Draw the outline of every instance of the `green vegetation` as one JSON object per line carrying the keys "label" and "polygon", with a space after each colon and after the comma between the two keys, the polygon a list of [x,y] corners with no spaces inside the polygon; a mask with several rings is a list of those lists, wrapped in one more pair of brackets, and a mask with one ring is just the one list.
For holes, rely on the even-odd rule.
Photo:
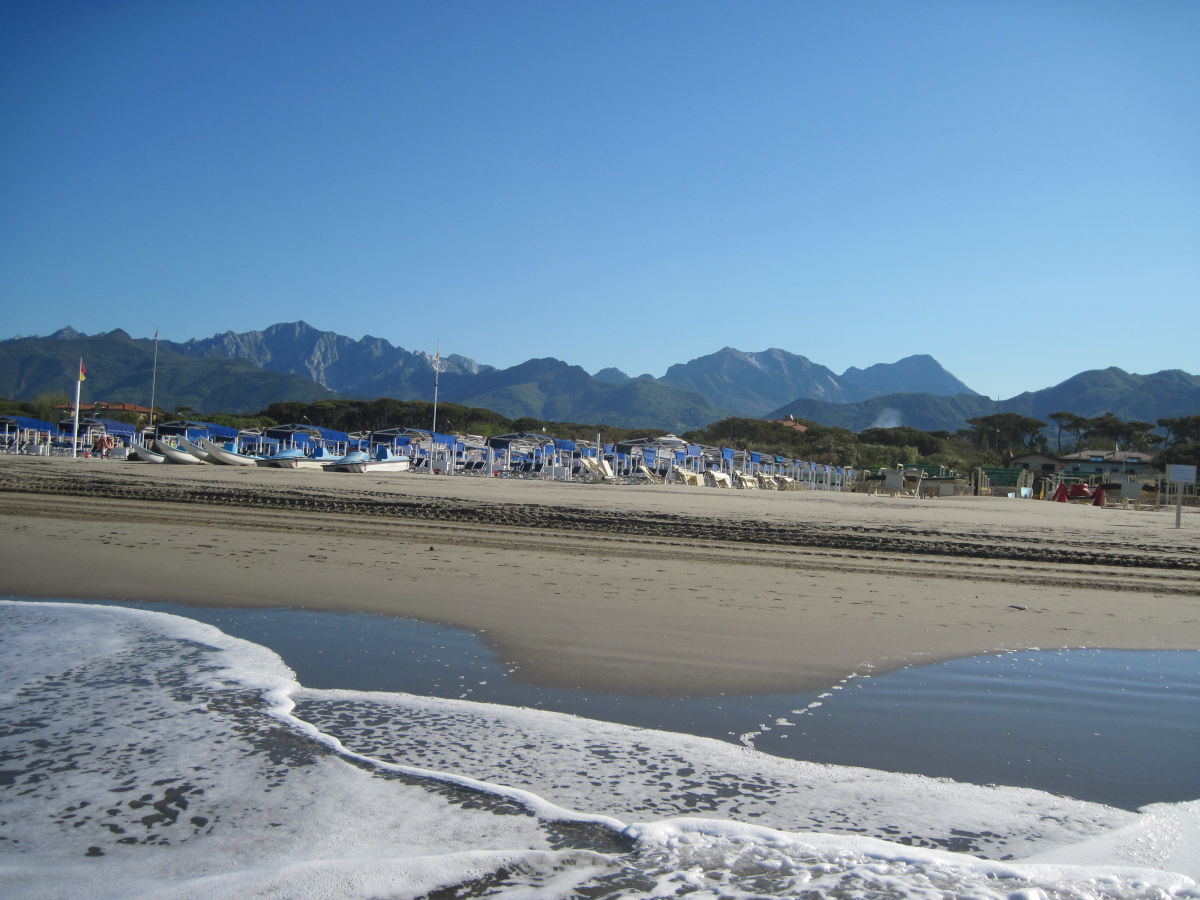
{"label": "green vegetation", "polygon": [[1186,417],[1167,418],[1157,419],[1157,425],[1165,430],[1164,445],[1160,460],[1164,464],[1180,464],[1200,466],[1200,414]]}
{"label": "green vegetation", "polygon": [[[977,416],[968,420],[971,427],[953,433],[943,430],[924,431],[910,426],[868,428],[858,432],[799,419],[792,423],[731,416],[680,436],[693,442],[798,458],[813,462],[866,468],[923,465],[931,469],[943,467],[962,473],[977,467],[1005,467],[1013,456],[1034,451],[1052,455],[1083,449],[1125,449],[1157,453],[1162,463],[1200,464],[1200,415],[1161,418],[1155,423],[1122,420],[1111,412],[1090,418],[1067,412],[1049,414],[1050,423],[1014,413]],[[369,401],[341,399],[277,402],[254,414],[201,413],[187,406],[176,406],[175,415],[246,429],[282,423],[305,423],[353,433],[388,428],[431,428],[432,403],[381,398]],[[528,417],[511,419],[488,409],[441,402],[438,408],[438,430],[488,436],[517,432],[543,432],[555,438],[594,440],[598,433],[606,443],[665,434],[665,430],[555,421]],[[65,393],[52,393],[27,402],[0,398],[0,414],[16,414],[57,421],[60,411],[54,407],[70,401]],[[114,410],[112,418],[129,418]]]}
{"label": "green vegetation", "polygon": [[986,451],[990,448],[994,453],[1012,455],[1029,452],[1047,452],[1042,431],[1047,425],[1043,421],[1013,413],[995,413],[997,414],[975,417],[967,420],[972,427],[966,434],[975,445]]}
{"label": "green vegetation", "polygon": [[228,427],[247,430],[258,429],[280,424],[280,422],[268,416],[260,414],[252,415],[241,415],[216,413],[199,416],[203,421]]}
{"label": "green vegetation", "polygon": [[[845,428],[823,426],[807,420],[796,420],[807,429],[802,431],[785,423],[732,417],[682,436],[693,441],[803,458],[810,461],[867,468],[902,465],[929,464],[964,472],[977,467],[1006,467],[1011,457],[1036,451],[1051,455],[1082,449],[1127,449],[1161,454],[1161,462],[1200,463],[1200,415],[1159,419],[1156,424],[1139,421],[1124,421],[1111,413],[1092,418],[1062,412],[1050,416],[1058,431],[1055,447],[1046,435],[1047,422],[1013,413],[1001,413],[970,418],[970,428],[951,433],[942,430],[924,431],[911,427],[869,428],[856,434]],[[1075,439],[1064,444],[1064,434]],[[1153,434],[1156,425],[1164,434]]]}
{"label": "green vegetation", "polygon": [[[81,356],[85,361],[88,375],[82,386],[82,402],[89,403],[95,400],[149,406],[154,378],[154,341],[134,338],[119,330],[105,334],[71,339],[31,338],[0,341],[0,396],[28,398],[50,386],[60,385],[73,394]],[[174,351],[165,342],[159,347],[156,385],[156,405],[169,408],[184,407],[193,410],[223,410],[246,414],[280,396],[315,400],[333,393],[320,385],[295,375],[265,370],[247,359],[192,358]]]}
{"label": "green vegetation", "polygon": [[795,424],[751,419],[730,418],[682,436],[692,441],[799,458],[813,462],[867,468],[925,463],[934,468],[944,466],[961,470],[981,463],[984,454],[973,452],[966,438],[942,432],[924,432],[907,427],[869,429],[859,434],[840,427],[826,427],[810,421],[797,420]]}
{"label": "green vegetation", "polygon": [[54,423],[58,421],[62,413],[57,407],[72,402],[72,398],[64,392],[49,392],[40,394],[31,401],[20,401],[7,398],[0,398],[0,415],[13,415],[31,417]]}
{"label": "green vegetation", "polygon": [[[257,415],[277,422],[304,423],[349,432],[369,431],[388,428],[430,428],[432,424],[432,403],[421,401],[401,401],[389,398],[366,401],[333,399],[311,403],[293,402],[273,403]],[[438,432],[461,432],[485,437],[516,432],[544,432],[554,437],[568,439],[594,439],[598,432],[606,442],[640,436],[664,434],[661,430],[618,428],[603,424],[599,425],[552,421],[527,417],[511,419],[491,410],[450,403],[438,403]]]}

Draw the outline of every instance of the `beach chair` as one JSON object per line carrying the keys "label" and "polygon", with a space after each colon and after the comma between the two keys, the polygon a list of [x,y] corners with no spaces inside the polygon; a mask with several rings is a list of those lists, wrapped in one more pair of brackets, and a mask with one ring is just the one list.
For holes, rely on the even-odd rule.
{"label": "beach chair", "polygon": [[718,488],[732,489],[732,483],[728,474],[724,472],[710,469],[705,474],[705,482],[707,486]]}
{"label": "beach chair", "polygon": [[756,477],[759,488],[766,490],[776,490],[777,486],[774,480],[770,475],[760,472],[756,474]]}
{"label": "beach chair", "polygon": [[737,487],[744,490],[754,490],[758,489],[758,483],[755,477],[739,470],[735,470],[734,475],[734,480]]}
{"label": "beach chair", "polygon": [[673,470],[676,483],[692,486],[698,486],[700,483],[700,479],[697,473],[691,472],[676,465]]}
{"label": "beach chair", "polygon": [[637,473],[640,476],[648,482],[654,484],[662,483],[662,478],[652,471],[643,463],[639,465]]}
{"label": "beach chair", "polygon": [[580,460],[584,470],[583,474],[586,480],[592,483],[616,483],[616,478],[607,460],[590,457],[584,457]]}

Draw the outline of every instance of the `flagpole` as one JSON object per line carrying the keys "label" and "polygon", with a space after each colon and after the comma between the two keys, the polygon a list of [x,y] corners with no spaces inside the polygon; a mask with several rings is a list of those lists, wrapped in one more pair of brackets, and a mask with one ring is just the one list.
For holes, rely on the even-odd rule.
{"label": "flagpole", "polygon": [[152,386],[149,425],[152,430],[154,423],[157,363],[159,335],[159,329],[156,328],[154,339],[154,359],[152,373]]}
{"label": "flagpole", "polygon": [[82,356],[79,362],[79,368],[77,373],[77,377],[74,408],[74,435],[72,447],[72,458],[77,458],[78,450],[79,420],[79,412],[81,392],[81,386],[84,372]]}
{"label": "flagpole", "polygon": [[437,344],[437,350],[435,354],[434,366],[435,370],[435,380],[433,400],[433,418],[431,431],[436,433],[437,419],[437,412],[440,370],[440,339]]}

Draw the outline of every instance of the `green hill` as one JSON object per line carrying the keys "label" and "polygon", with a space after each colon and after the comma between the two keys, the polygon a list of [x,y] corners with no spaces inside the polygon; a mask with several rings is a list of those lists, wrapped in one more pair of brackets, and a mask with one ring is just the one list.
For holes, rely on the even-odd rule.
{"label": "green hill", "polygon": [[[87,337],[66,329],[46,338],[20,338],[0,343],[0,396],[30,401],[40,394],[63,391],[73,396],[81,356],[88,374],[81,388],[81,400],[150,405],[154,370],[154,341],[133,339],[122,330]],[[333,396],[331,391],[311,381],[288,374],[266,371],[248,360],[198,359],[180,355],[159,346],[154,405],[168,411],[182,406],[198,411],[252,412],[282,399],[311,401]]]}

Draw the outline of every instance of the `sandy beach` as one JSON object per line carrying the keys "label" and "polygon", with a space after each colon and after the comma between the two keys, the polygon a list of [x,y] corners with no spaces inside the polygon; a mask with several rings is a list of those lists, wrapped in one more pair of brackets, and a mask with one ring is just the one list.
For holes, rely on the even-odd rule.
{"label": "sandy beach", "polygon": [[1200,513],[1187,509],[1177,530],[1174,510],[1131,510],[995,498],[906,498],[813,492],[746,492],[672,486],[610,486],[403,474],[367,475],[0,456],[0,567],[7,595],[157,601],[224,606],[359,610],[433,621],[478,630],[528,678],[548,685],[644,694],[756,693],[821,688],[851,674],[1004,649],[1077,647],[1200,649]]}

